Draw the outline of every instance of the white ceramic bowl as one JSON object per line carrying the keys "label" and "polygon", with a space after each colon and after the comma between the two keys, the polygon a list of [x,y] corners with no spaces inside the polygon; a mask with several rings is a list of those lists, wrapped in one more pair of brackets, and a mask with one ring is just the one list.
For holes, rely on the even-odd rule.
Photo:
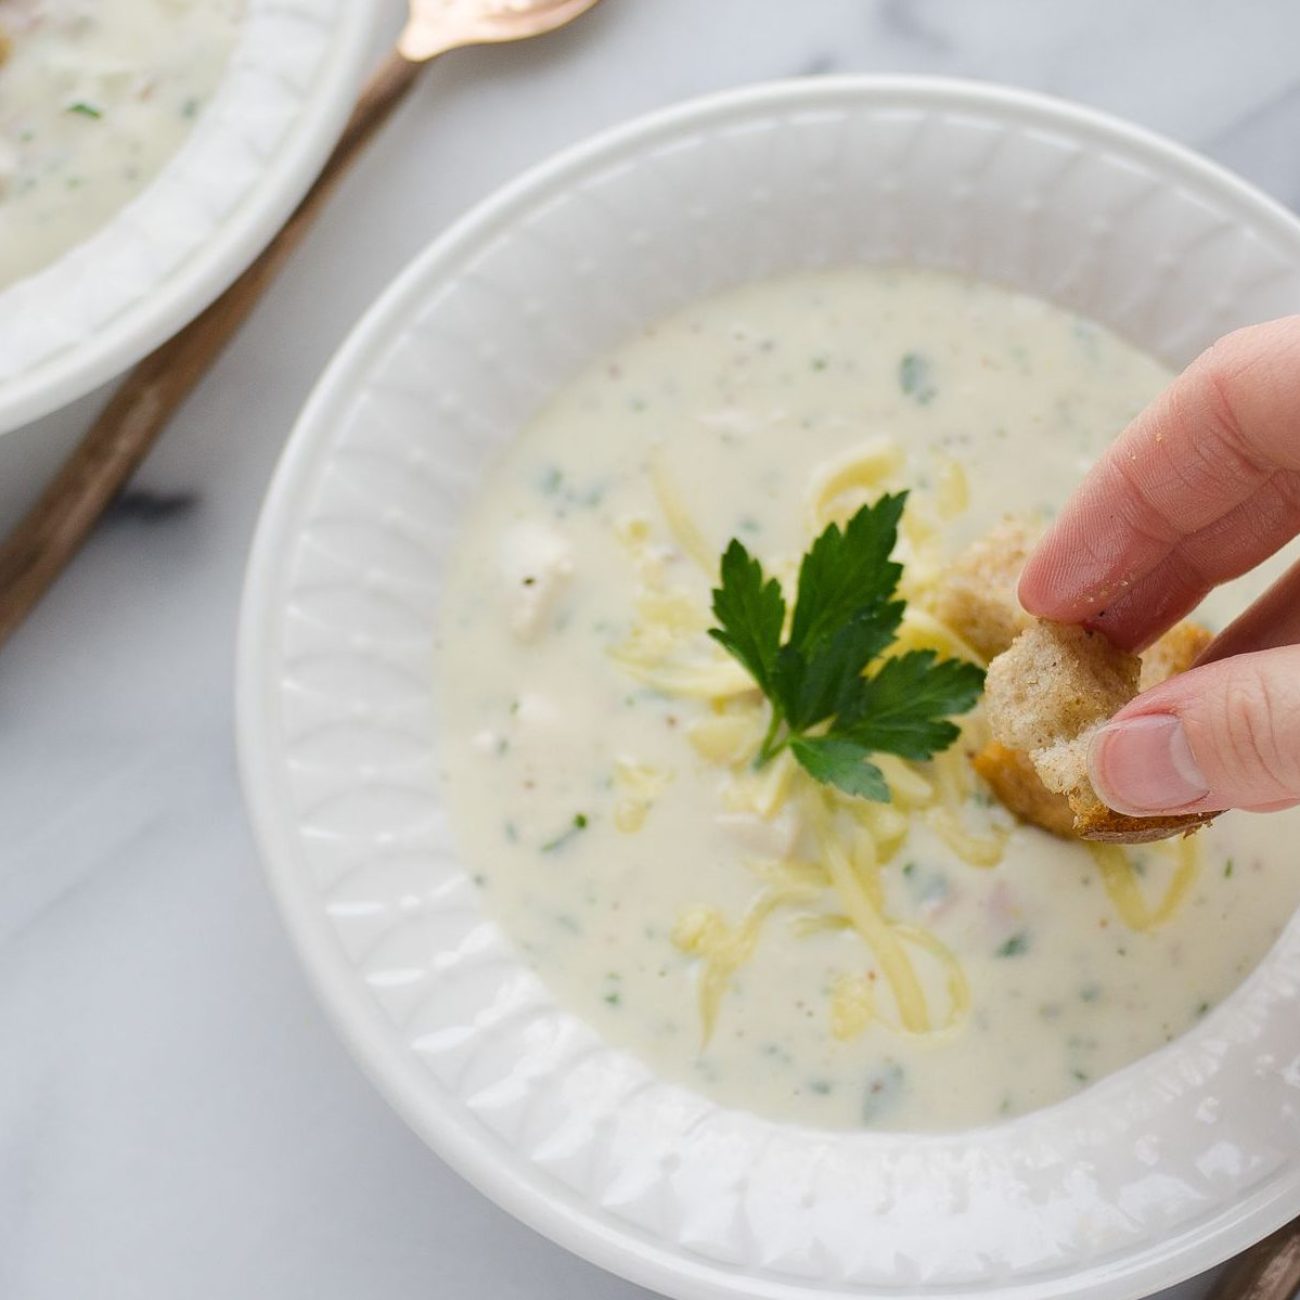
{"label": "white ceramic bowl", "polygon": [[470,215],[415,262],[362,321],[309,401],[276,477],[252,553],[239,650],[239,731],[246,793],[275,892],[310,976],[358,1060],[413,1128],[473,1183],[537,1229],[612,1270],[676,1297],[1139,1296],[1211,1266],[1300,1211],[1300,928],[1293,924],[1245,986],[1179,1041],[1058,1106],[994,1127],[951,1135],[830,1134],[771,1123],[664,1084],[556,1005],[484,912],[449,837],[436,779],[438,736],[432,664],[442,570],[463,511],[485,466],[559,383],[632,330],[698,296],[769,273],[848,262],[915,262],[997,279],[1084,312],[1176,364],[1231,327],[1300,308],[1300,226],[1289,214],[1221,170],[1141,131],[1070,106],[995,88],[937,81],[841,79],[762,87],[659,113],[543,165]]}
{"label": "white ceramic bowl", "polygon": [[245,0],[246,10],[230,60],[217,91],[181,147],[155,179],[104,227],[41,271],[0,291],[0,434],[76,399],[137,361],[203,309],[233,281],[282,224],[316,174],[352,106],[376,19],[376,7],[364,0]]}

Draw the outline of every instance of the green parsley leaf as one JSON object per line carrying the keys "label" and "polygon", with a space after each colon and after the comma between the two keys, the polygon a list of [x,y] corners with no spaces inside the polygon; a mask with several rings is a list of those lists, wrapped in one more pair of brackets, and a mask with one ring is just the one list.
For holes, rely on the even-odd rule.
{"label": "green parsley leaf", "polygon": [[563,848],[590,824],[587,815],[580,812],[575,814],[567,827],[562,831],[540,846],[540,851],[544,853],[552,853]]}
{"label": "green parsley leaf", "polygon": [[906,500],[906,493],[882,496],[874,505],[866,505],[851,518],[843,532],[833,522],[813,543],[800,565],[797,596],[789,644],[808,658],[862,610],[890,600],[902,575],[902,566],[889,558],[897,541],[897,528]]}
{"label": "green parsley leaf", "polygon": [[761,566],[738,539],[733,539],[723,555],[720,568],[721,586],[713,591],[713,612],[722,627],[709,630],[710,634],[745,667],[765,694],[771,694],[772,678],[787,608],[777,579],[765,580]]}
{"label": "green parsley leaf", "polygon": [[103,116],[102,110],[87,102],[79,101],[73,103],[67,107],[66,112],[98,120]]}
{"label": "green parsley leaf", "polygon": [[925,761],[951,744],[960,733],[950,717],[970,710],[983,687],[984,673],[979,667],[926,650],[880,659],[896,639],[906,605],[895,596],[903,568],[891,558],[907,493],[884,496],[859,510],[843,529],[833,523],[816,539],[802,561],[789,637],[781,643],[787,606],[778,581],[769,578],[739,540],[732,540],[720,562],[720,586],[713,592],[713,611],[720,625],[709,633],[747,669],[772,706],[770,726],[755,763],[759,768],[787,746],[804,769],[817,780],[862,798],[887,802],[890,792],[878,767],[867,760],[874,751]]}
{"label": "green parsley leaf", "polygon": [[947,718],[968,711],[979,697],[985,674],[975,664],[953,659],[938,660],[934,650],[919,650],[885,660],[874,677],[860,678],[854,695],[838,713],[837,730],[873,750],[884,750],[912,760],[926,760],[949,746],[957,738],[958,728]]}
{"label": "green parsley leaf", "polygon": [[882,653],[894,640],[905,609],[904,602],[877,602],[858,611],[807,659],[793,644],[782,647],[778,655],[772,690],[779,702],[787,723],[793,730],[803,730],[840,712],[852,697],[868,664]]}
{"label": "green parsley leaf", "polygon": [[790,741],[791,752],[803,768],[820,783],[834,785],[848,794],[879,802],[890,802],[890,791],[881,770],[868,760],[870,749],[853,741],[826,736],[811,738],[796,737]]}

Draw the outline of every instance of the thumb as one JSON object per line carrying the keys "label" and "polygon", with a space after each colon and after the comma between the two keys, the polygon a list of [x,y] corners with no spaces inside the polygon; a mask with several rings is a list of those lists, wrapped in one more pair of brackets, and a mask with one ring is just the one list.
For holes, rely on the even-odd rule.
{"label": "thumb", "polygon": [[1191,670],[1142,695],[1119,712],[1092,740],[1090,774],[1100,799],[1118,811],[1136,815],[1240,808],[1263,811],[1300,801],[1300,646],[1288,646],[1230,658]]}

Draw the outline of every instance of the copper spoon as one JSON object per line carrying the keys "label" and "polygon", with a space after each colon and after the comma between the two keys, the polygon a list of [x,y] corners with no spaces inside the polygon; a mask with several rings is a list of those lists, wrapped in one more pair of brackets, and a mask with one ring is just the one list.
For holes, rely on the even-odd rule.
{"label": "copper spoon", "polygon": [[199,316],[135,367],[49,485],[0,547],[0,646],[6,642],[76,553],[103,512],[141,462],[177,408],[195,388],[309,230],[345,173],[411,88],[421,66],[440,54],[469,45],[522,40],[555,30],[590,9],[598,0],[410,0],[409,19],[396,47],[366,85],[340,139],[310,190],[275,237],[237,280]]}

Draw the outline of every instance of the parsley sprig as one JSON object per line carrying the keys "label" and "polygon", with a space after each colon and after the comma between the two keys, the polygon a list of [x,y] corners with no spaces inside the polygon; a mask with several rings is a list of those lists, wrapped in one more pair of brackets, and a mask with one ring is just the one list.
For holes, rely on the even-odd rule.
{"label": "parsley sprig", "polygon": [[713,593],[713,613],[719,625],[709,631],[747,670],[772,706],[771,722],[755,761],[760,768],[787,748],[813,779],[866,799],[887,802],[891,794],[882,772],[868,757],[883,752],[923,761],[950,746],[960,733],[950,718],[972,709],[982,689],[985,673],[976,665],[918,649],[880,660],[896,639],[906,606],[896,593],[903,567],[891,558],[908,493],[885,495],[859,510],[843,529],[832,523],[813,543],[800,564],[797,594],[788,636],[782,641],[788,608],[778,580],[768,577],[738,538],[731,541],[721,560],[720,585]]}

